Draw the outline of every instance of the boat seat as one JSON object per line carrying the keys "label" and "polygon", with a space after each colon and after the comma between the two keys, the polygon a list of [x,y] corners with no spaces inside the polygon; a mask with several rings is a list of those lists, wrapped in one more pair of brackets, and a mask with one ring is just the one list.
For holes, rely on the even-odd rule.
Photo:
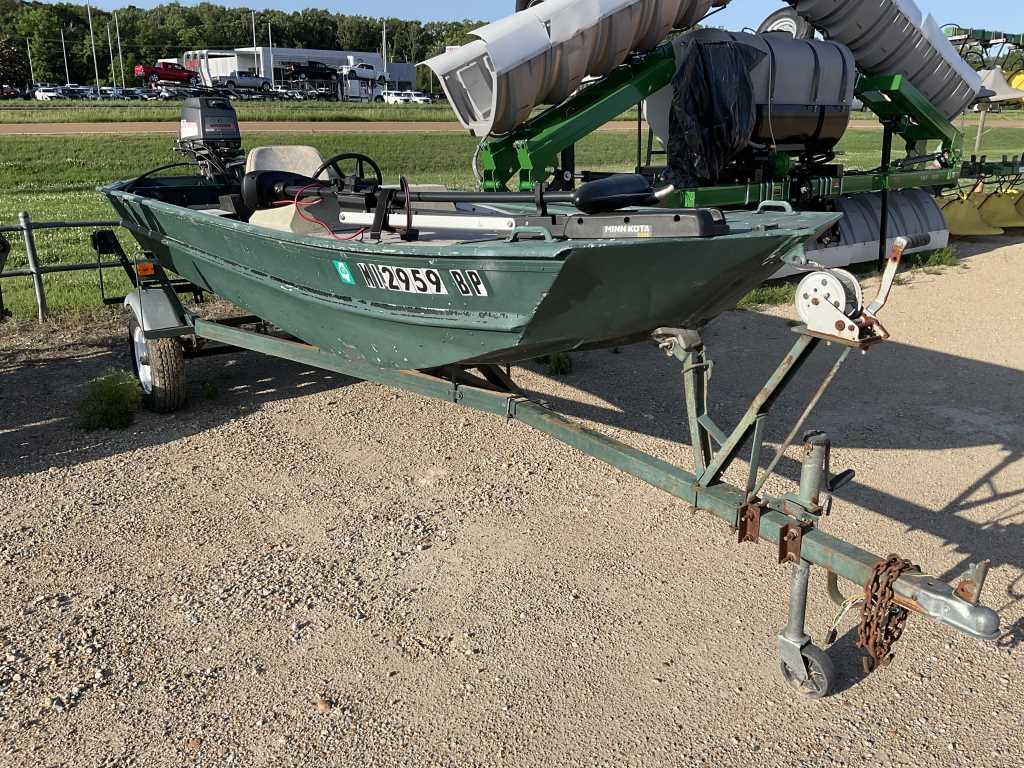
{"label": "boat seat", "polygon": [[[257,171],[285,171],[311,177],[324,160],[323,156],[315,147],[303,145],[269,145],[254,148],[248,152],[245,168],[246,173]],[[326,177],[337,178],[337,174],[331,167],[326,170]]]}
{"label": "boat seat", "polygon": [[302,218],[298,213],[297,207],[292,204],[261,210],[254,211],[249,218],[249,224],[265,228],[296,234],[309,235],[324,234],[323,228],[314,222]]}

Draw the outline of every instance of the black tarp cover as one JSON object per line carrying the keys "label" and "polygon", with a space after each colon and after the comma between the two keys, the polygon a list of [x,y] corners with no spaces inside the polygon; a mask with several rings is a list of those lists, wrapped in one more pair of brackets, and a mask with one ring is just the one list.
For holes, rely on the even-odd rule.
{"label": "black tarp cover", "polygon": [[704,42],[686,39],[676,49],[676,60],[682,62],[672,80],[673,94],[670,116],[665,179],[679,188],[715,183],[728,163],[747,146],[754,130],[757,116],[750,73],[766,54],[754,47],[736,42]]}

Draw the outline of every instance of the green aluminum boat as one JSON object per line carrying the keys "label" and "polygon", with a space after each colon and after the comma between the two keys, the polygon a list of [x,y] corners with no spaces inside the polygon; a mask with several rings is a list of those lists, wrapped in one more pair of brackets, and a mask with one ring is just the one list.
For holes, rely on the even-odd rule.
{"label": "green aluminum boat", "polygon": [[[730,307],[779,268],[782,255],[834,223],[837,215],[778,211],[730,213],[720,234],[707,237],[648,237],[585,239],[556,237],[530,223],[515,227],[514,209],[506,212],[508,232],[422,232],[414,242],[386,235],[375,241],[341,240],[326,234],[300,234],[242,221],[218,207],[218,190],[201,177],[157,177],[132,190],[126,181],[102,189],[140,245],[165,268],[311,344],[353,360],[387,368],[420,369],[477,362],[508,363],[556,352],[620,344],[645,337],[660,326],[698,327]],[[650,215],[672,218],[676,213]]]}
{"label": "green aluminum boat", "polygon": [[664,326],[696,328],[727,309],[779,269],[783,256],[836,222],[838,213],[793,212],[786,204],[770,203],[757,212],[722,213],[712,209],[667,209],[661,205],[672,189],[653,190],[648,179],[632,174],[598,176],[571,192],[453,192],[438,187],[414,188],[401,176],[397,187],[386,187],[380,166],[366,154],[346,153],[325,160],[309,146],[265,146],[243,153],[236,115],[228,99],[202,96],[184,101],[177,149],[199,170],[191,176],[161,176],[154,171],[101,189],[141,246],[162,268],[238,306],[303,341],[351,361],[391,369],[433,369],[450,365],[510,363],[553,353],[628,343]]}

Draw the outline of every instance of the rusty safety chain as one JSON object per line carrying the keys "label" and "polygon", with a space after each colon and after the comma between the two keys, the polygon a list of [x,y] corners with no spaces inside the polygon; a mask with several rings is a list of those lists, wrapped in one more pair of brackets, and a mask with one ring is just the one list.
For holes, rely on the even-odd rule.
{"label": "rusty safety chain", "polygon": [[861,611],[861,620],[858,630],[857,647],[865,649],[869,655],[862,660],[866,675],[877,668],[886,666],[893,658],[892,647],[902,634],[909,612],[894,602],[893,585],[903,572],[921,570],[911,562],[891,553],[885,560],[878,561],[873,568],[872,576],[864,588],[864,599]]}

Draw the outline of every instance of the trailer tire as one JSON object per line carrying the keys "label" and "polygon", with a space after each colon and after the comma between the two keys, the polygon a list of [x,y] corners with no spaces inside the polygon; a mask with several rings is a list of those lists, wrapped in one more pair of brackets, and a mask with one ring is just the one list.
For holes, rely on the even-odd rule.
{"label": "trailer tire", "polygon": [[832,661],[825,651],[809,642],[801,650],[801,655],[805,662],[808,669],[808,679],[802,682],[798,679],[784,660],[780,660],[780,668],[784,680],[800,694],[810,699],[819,699],[827,696],[833,688],[835,681],[835,671]]}
{"label": "trailer tire", "polygon": [[148,410],[158,413],[170,413],[181,407],[186,399],[186,388],[184,350],[180,341],[175,338],[144,338],[141,326],[133,313],[128,324],[128,342],[133,371],[139,382],[142,393],[142,404]]}
{"label": "trailer tire", "polygon": [[814,28],[791,8],[783,8],[774,12],[764,19],[757,29],[757,33],[774,32],[786,32],[796,39],[814,39]]}

